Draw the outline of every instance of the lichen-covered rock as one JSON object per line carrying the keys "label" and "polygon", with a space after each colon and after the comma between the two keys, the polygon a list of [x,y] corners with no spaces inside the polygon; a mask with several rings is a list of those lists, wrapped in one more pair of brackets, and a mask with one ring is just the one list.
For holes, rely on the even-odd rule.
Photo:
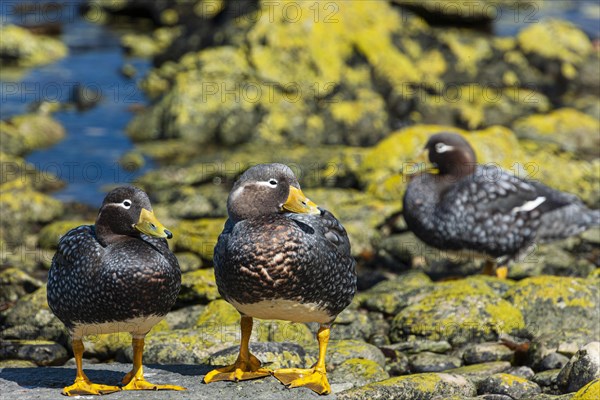
{"label": "lichen-covered rock", "polygon": [[466,378],[470,381],[476,384],[490,376],[499,373],[507,371],[511,366],[510,362],[504,361],[496,361],[494,362],[490,362],[465,366],[445,371],[446,373],[464,376]]}
{"label": "lichen-covered rock", "polygon": [[600,132],[600,121],[597,119],[571,108],[563,108],[554,111],[548,114],[535,115],[531,115],[516,121],[513,126],[514,133],[521,139],[528,139],[533,140],[542,145],[545,143],[551,143],[564,151],[595,155],[595,151],[600,145],[600,139],[597,133]]}
{"label": "lichen-covered rock", "polygon": [[600,310],[598,302],[599,290],[597,285],[589,281],[578,278],[547,276],[539,276],[525,279],[519,282],[507,292],[505,298],[521,312],[525,320],[527,329],[535,335],[540,336],[546,333],[555,335],[559,332],[574,330],[587,331],[591,336],[599,334],[599,327],[597,322],[600,318]]}
{"label": "lichen-covered rock", "polygon": [[594,400],[600,398],[600,379],[596,379],[589,383],[579,390],[577,392],[573,397],[572,400]]}
{"label": "lichen-covered rock", "polygon": [[[199,328],[183,329],[159,331],[151,334],[146,337],[144,350],[144,363],[150,364],[154,363],[163,364],[203,364],[215,351],[219,351],[228,346],[235,340],[235,333],[231,331],[222,330],[215,327],[201,327]],[[127,346],[120,353],[118,358],[124,362],[131,362],[133,354],[131,346]]]}
{"label": "lichen-covered rock", "polygon": [[409,274],[399,275],[396,279],[383,281],[357,296],[362,306],[369,310],[381,312],[387,315],[395,315],[403,308],[417,301],[425,296],[433,287],[431,279],[422,273],[407,273]]}
{"label": "lichen-covered rock", "polygon": [[569,22],[558,20],[547,20],[535,24],[531,24],[520,32],[517,37],[518,45],[532,63],[539,69],[547,71],[556,78],[562,77],[571,80],[575,78],[577,71],[592,52],[592,45],[586,34]]}
{"label": "lichen-covered rock", "polygon": [[439,372],[454,368],[458,368],[463,364],[460,358],[454,356],[429,352],[421,352],[409,357],[409,364],[411,372],[419,373],[426,372]]}
{"label": "lichen-covered rock", "polygon": [[13,303],[25,295],[33,292],[40,288],[44,284],[37,279],[36,279],[19,269],[12,267],[0,271],[0,308],[6,308],[6,303]]}
{"label": "lichen-covered rock", "polygon": [[[326,361],[328,365],[335,367],[350,359],[356,358],[368,360],[371,360],[383,367],[385,364],[385,357],[381,350],[375,346],[359,340],[330,340],[327,351],[327,356]],[[316,356],[318,354],[318,350],[315,339],[313,344],[304,346],[305,350]]]}
{"label": "lichen-covered rock", "polygon": [[67,220],[61,221],[52,222],[44,226],[40,231],[38,235],[38,243],[40,247],[50,249],[57,249],[60,238],[70,230],[82,225],[93,225],[95,221],[83,220]]}
{"label": "lichen-covered rock", "polygon": [[401,341],[408,336],[414,335],[434,340],[444,339],[455,345],[478,341],[497,340],[499,334],[517,332],[524,327],[524,320],[519,310],[495,294],[488,286],[483,283],[477,286],[459,281],[436,284],[436,289],[418,301],[405,308],[396,315],[392,322],[390,333],[391,340],[395,342]]}
{"label": "lichen-covered rock", "polygon": [[7,310],[4,314],[5,319],[3,325],[7,327],[0,334],[3,339],[52,340],[63,344],[68,342],[66,330],[63,325],[54,315],[48,307],[46,285],[32,293],[24,296],[17,301],[14,306]]}
{"label": "lichen-covered rock", "polygon": [[40,114],[26,114],[13,117],[6,121],[0,121],[0,135],[1,151],[9,154],[18,155],[23,155],[33,150],[50,146],[63,139],[65,135],[65,131],[61,124],[48,115]]}
{"label": "lichen-covered rock", "polygon": [[478,394],[484,394],[488,393],[493,394],[500,394],[507,395],[514,399],[528,398],[536,394],[541,393],[540,387],[535,383],[516,376],[504,373],[499,373],[488,377],[480,382],[477,387]]}
{"label": "lichen-covered rock", "polygon": [[476,364],[497,361],[512,361],[514,352],[504,345],[497,343],[481,343],[479,344],[468,345],[463,354],[463,359],[466,364]]}
{"label": "lichen-covered rock", "polygon": [[5,65],[13,65],[25,67],[31,67],[50,63],[58,60],[66,56],[68,52],[67,46],[60,41],[54,38],[46,36],[34,35],[26,29],[15,25],[3,25],[0,29],[0,37],[2,37],[2,41],[0,45],[0,62]]}
{"label": "lichen-covered rock", "polygon": [[151,57],[163,51],[172,43],[174,39],[182,33],[181,27],[162,27],[153,31],[151,35],[147,35],[134,33],[127,33],[121,37],[121,45],[129,55],[136,57]]}
{"label": "lichen-covered rock", "polygon": [[347,400],[369,400],[374,399],[399,400],[403,399],[426,400],[434,399],[439,397],[446,398],[453,396],[458,396],[467,397],[476,395],[476,389],[474,385],[461,376],[442,373],[424,373],[392,378],[340,393],[337,398]]}
{"label": "lichen-covered rock", "polygon": [[566,392],[572,392],[577,391],[590,382],[596,379],[600,378],[600,342],[597,341],[589,343],[580,349],[562,369],[557,378],[557,382],[560,388]]}
{"label": "lichen-covered rock", "polygon": [[543,392],[546,393],[558,394],[561,393],[558,389],[557,381],[557,377],[561,370],[562,369],[551,369],[539,372],[530,379],[541,387]]}
{"label": "lichen-covered rock", "polygon": [[32,361],[41,366],[54,365],[59,365],[65,362],[68,358],[67,350],[61,345],[55,342],[42,340],[3,340],[0,350],[0,359],[15,359]]}
{"label": "lichen-covered rock", "polygon": [[[219,235],[223,230],[225,219],[200,219],[198,220],[182,221],[171,229],[175,238],[176,236],[175,251],[189,251],[198,255],[204,260],[212,261],[213,253]],[[212,269],[211,270],[203,270],[191,272],[189,277],[196,276],[208,276],[208,271],[214,276]]]}
{"label": "lichen-covered rock", "polygon": [[182,283],[180,292],[178,298],[178,303],[182,304],[197,303],[205,304],[220,297],[215,280],[213,268],[209,269],[202,269],[182,274]]}
{"label": "lichen-covered rock", "polygon": [[195,254],[191,252],[179,252],[174,255],[177,257],[181,272],[184,273],[197,270],[203,268],[203,261]]}
{"label": "lichen-covered rock", "polygon": [[357,358],[353,358],[345,361],[336,367],[330,375],[329,373],[329,380],[332,385],[350,382],[353,387],[359,387],[370,383],[384,380],[389,378],[389,375],[381,365],[372,360]]}
{"label": "lichen-covered rock", "polygon": [[491,0],[486,0],[472,4],[466,3],[456,2],[452,0],[426,0],[422,1],[408,0],[392,0],[398,4],[407,7],[420,13],[425,13],[435,19],[458,25],[477,22],[489,22],[495,20],[501,12],[499,9],[503,4],[513,4],[508,0],[503,0],[499,1]]}

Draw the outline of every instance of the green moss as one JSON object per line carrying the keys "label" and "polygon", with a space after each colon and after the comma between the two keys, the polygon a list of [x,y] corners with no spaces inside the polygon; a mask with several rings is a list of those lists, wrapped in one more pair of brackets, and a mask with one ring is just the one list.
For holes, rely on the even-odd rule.
{"label": "green moss", "polygon": [[575,394],[572,400],[597,400],[600,396],[600,377],[590,382],[583,387],[578,391]]}
{"label": "green moss", "polygon": [[289,342],[302,345],[313,345],[316,341],[315,335],[311,331],[307,325],[302,323],[294,323],[286,321],[274,320],[255,320],[254,329],[256,331],[255,340],[261,342]]}

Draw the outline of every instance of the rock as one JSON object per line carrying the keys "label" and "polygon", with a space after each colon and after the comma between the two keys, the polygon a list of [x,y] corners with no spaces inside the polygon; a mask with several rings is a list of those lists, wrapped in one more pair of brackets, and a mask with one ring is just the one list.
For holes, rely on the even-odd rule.
{"label": "rock", "polygon": [[[213,252],[215,246],[219,235],[223,229],[225,219],[199,219],[191,221],[182,221],[173,228],[173,234],[176,238],[175,249],[177,252],[188,251],[195,253],[202,258],[200,259],[212,262]],[[197,276],[193,274],[203,274],[211,270],[204,270],[204,273],[197,271],[192,272],[188,277]]]}
{"label": "rock", "polygon": [[406,307],[395,316],[392,322],[390,333],[390,339],[394,342],[402,341],[412,335],[432,340],[446,339],[453,345],[459,345],[476,341],[497,340],[498,334],[503,333],[517,332],[525,326],[521,313],[508,302],[499,298],[487,285],[479,286],[459,281],[436,284],[436,289],[417,302]]}
{"label": "rock", "polygon": [[[580,348],[586,344],[596,340],[595,333],[591,332],[587,329],[580,329],[574,330],[565,330],[559,333],[548,333],[537,337],[529,343],[528,356],[528,364],[532,366],[534,370],[540,371],[544,369],[543,361],[549,356],[554,353],[558,353],[563,356],[570,358],[576,354]],[[557,360],[565,360],[561,357],[552,356],[548,361],[552,363]]]}
{"label": "rock", "polygon": [[395,315],[403,308],[425,296],[433,286],[430,278],[423,273],[410,273],[401,275],[392,280],[383,281],[377,284],[364,293],[358,293],[358,298],[362,307],[389,315]]}
{"label": "rock", "polygon": [[364,310],[359,310],[351,305],[340,313],[333,324],[331,330],[331,334],[330,338],[334,340],[353,339],[360,339],[375,344],[369,340],[374,337],[380,337],[387,338],[387,324],[382,315],[375,313],[370,314]]}
{"label": "rock", "polygon": [[63,324],[56,318],[47,305],[47,296],[46,287],[45,285],[38,290],[19,299],[16,304],[4,313],[5,318],[3,325],[7,327],[0,334],[3,339],[51,340],[61,343],[67,343],[67,333]]}
{"label": "rock", "polygon": [[445,1],[427,0],[418,2],[413,0],[394,0],[394,2],[411,10],[421,15],[425,15],[427,19],[430,19],[435,22],[459,26],[490,22],[496,19],[501,11],[498,9],[504,4],[513,4],[508,1],[499,1],[499,2],[488,0],[475,4],[456,3],[452,1]]}
{"label": "rock", "polygon": [[481,343],[479,344],[469,345],[465,350],[463,354],[463,359],[467,365],[495,361],[511,361],[513,358],[513,351],[504,345],[496,343]]}
{"label": "rock", "polygon": [[495,362],[491,362],[471,365],[447,370],[446,373],[464,376],[466,378],[470,381],[476,384],[491,375],[506,371],[512,366],[508,361],[497,361]]}
{"label": "rock", "polygon": [[539,372],[530,379],[541,387],[544,393],[555,394],[560,394],[557,383],[557,378],[561,370],[562,369],[552,369]]}
{"label": "rock", "polygon": [[543,359],[540,364],[539,369],[543,371],[546,370],[560,369],[564,367],[568,362],[569,358],[559,353],[551,353]]}
{"label": "rock", "polygon": [[153,31],[151,35],[147,35],[134,33],[126,33],[121,38],[121,44],[127,54],[136,57],[151,57],[161,52],[169,46],[175,38],[182,33],[182,27],[163,27]]}
{"label": "rock", "polygon": [[357,358],[353,358],[345,361],[338,365],[329,376],[330,385],[343,384],[349,382],[355,387],[363,386],[370,383],[384,380],[389,378],[388,372],[379,364],[372,360]]}
{"label": "rock", "polygon": [[535,383],[513,375],[503,373],[499,373],[490,376],[478,383],[477,390],[478,394],[483,394],[487,393],[507,395],[514,399],[528,398],[536,394],[541,393],[540,387]]}
{"label": "rock", "polygon": [[[309,368],[312,364],[316,362],[316,353],[313,357],[301,346],[297,344],[287,342],[283,343],[269,342],[251,343],[250,344],[250,351],[265,365],[272,369],[287,368]],[[208,364],[215,366],[231,365],[237,358],[239,351],[239,344],[217,352],[211,355],[207,360]],[[326,361],[327,366],[331,363]]]}
{"label": "rock", "polygon": [[[346,340],[332,341],[330,340],[327,350],[326,364],[334,367],[350,359],[356,358],[374,361],[378,364],[383,367],[385,366],[385,357],[381,350],[377,348],[377,347],[359,340]],[[318,353],[318,349],[316,346],[316,342],[315,340],[311,346],[304,346],[307,351],[316,356]]]}
{"label": "rock", "polygon": [[168,325],[170,329],[182,329],[191,328],[195,326],[200,315],[202,315],[206,308],[206,306],[202,305],[193,305],[189,306],[169,312],[165,318],[165,320]]}
{"label": "rock", "polygon": [[430,372],[439,372],[454,368],[458,368],[462,365],[462,361],[457,357],[429,352],[421,352],[423,353],[418,353],[409,357],[409,361],[410,371],[415,373]]}
{"label": "rock", "polygon": [[0,309],[5,309],[6,307],[5,303],[13,303],[25,295],[33,292],[40,288],[44,284],[40,281],[32,277],[26,273],[16,268],[12,267],[0,271]]}
{"label": "rock", "polygon": [[395,343],[390,345],[386,345],[385,348],[388,348],[396,350],[405,351],[409,353],[418,353],[428,351],[428,352],[443,353],[447,352],[453,348],[447,341],[443,340],[438,341],[426,340],[412,340],[412,337],[410,340],[403,342]]}
{"label": "rock", "polygon": [[35,368],[38,366],[34,362],[25,360],[0,360],[0,369],[5,368]]}
{"label": "rock", "polygon": [[384,354],[386,358],[386,362],[385,367],[390,376],[395,376],[408,374],[410,370],[408,358],[405,354],[400,351],[388,348],[383,348],[381,349]]}
{"label": "rock", "polygon": [[542,145],[545,143],[551,143],[564,151],[595,155],[592,149],[597,148],[600,144],[600,139],[597,134],[600,130],[600,123],[597,119],[570,108],[562,108],[554,111],[548,114],[532,115],[522,118],[514,123],[513,128],[516,135],[521,139],[528,139],[533,140]]}
{"label": "rock", "polygon": [[586,385],[582,388],[573,396],[572,400],[594,400],[599,398],[600,394],[600,379],[596,379]]}
{"label": "rock", "polygon": [[599,294],[598,286],[584,279],[563,277],[545,276],[539,276],[525,279],[519,282],[507,292],[505,298],[522,312],[528,330],[538,338],[546,333],[550,335],[571,330],[578,330],[597,337],[600,333],[597,322],[600,318],[600,310],[598,302]]}
{"label": "rock", "polygon": [[339,394],[337,398],[341,400],[386,399],[386,400],[403,399],[417,399],[430,400],[438,397],[447,398],[451,396],[460,396],[464,397],[476,395],[476,390],[474,385],[461,376],[442,373],[425,373],[391,378],[383,381],[370,384],[362,387],[349,390]]}
{"label": "rock", "polygon": [[536,67],[557,80],[561,78],[572,80],[576,77],[578,71],[592,52],[592,44],[585,33],[568,22],[559,20],[547,20],[536,24],[532,24],[520,32],[517,37],[518,45],[531,63]]}
{"label": "rock", "polygon": [[65,362],[68,358],[67,350],[61,345],[55,342],[40,340],[3,340],[0,350],[0,358],[5,359],[15,359],[32,361],[41,366],[54,365],[59,365]]}
{"label": "rock", "polygon": [[175,254],[178,260],[181,271],[184,273],[197,270],[203,268],[203,262],[198,256],[191,252],[179,252]]}
{"label": "rock", "polygon": [[[203,364],[216,351],[223,349],[231,343],[235,341],[237,331],[222,329],[201,327],[197,328],[160,331],[147,336],[145,341],[144,354],[144,364],[150,364],[154,363],[163,364]],[[124,362],[132,362],[132,350],[131,346],[126,346],[118,356],[117,359]]]}
{"label": "rock", "polygon": [[577,391],[593,380],[600,378],[600,342],[591,342],[581,348],[562,369],[557,378],[559,388],[565,392],[573,392]]}
{"label": "rock", "polygon": [[0,62],[5,65],[14,65],[24,67],[31,67],[50,63],[60,59],[66,56],[68,52],[67,46],[57,39],[48,36],[40,35],[34,35],[26,29],[15,25],[3,25],[0,29],[0,35],[3,39],[0,48]]}
{"label": "rock", "polygon": [[212,268],[208,269],[202,269],[182,274],[182,284],[178,299],[178,304],[185,304],[198,303],[205,304],[220,297],[216,284],[214,276],[214,272]]}
{"label": "rock", "polygon": [[38,237],[38,242],[40,247],[50,249],[57,249],[60,238],[72,229],[82,225],[93,225],[95,221],[83,220],[68,220],[64,221],[58,221],[52,222],[44,226],[40,231]]}
{"label": "rock", "polygon": [[0,141],[2,144],[1,151],[14,155],[23,155],[37,149],[48,147],[58,142],[64,138],[65,134],[64,127],[50,116],[42,114],[26,114],[13,117],[6,121],[0,121]]}
{"label": "rock", "polygon": [[531,381],[535,374],[535,373],[530,367],[526,366],[519,366],[517,367],[513,367],[507,370],[506,373],[508,374],[517,376]]}

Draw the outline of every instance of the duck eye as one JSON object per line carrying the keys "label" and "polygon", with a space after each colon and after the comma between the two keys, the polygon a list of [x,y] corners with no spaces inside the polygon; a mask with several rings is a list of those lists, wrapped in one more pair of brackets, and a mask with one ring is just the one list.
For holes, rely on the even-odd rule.
{"label": "duck eye", "polygon": [[268,181],[269,185],[271,185],[273,187],[277,186],[277,182],[278,184],[277,180],[273,179],[271,179]]}
{"label": "duck eye", "polygon": [[438,153],[443,153],[449,150],[451,150],[451,146],[449,146],[443,143],[437,143],[435,146],[435,151]]}
{"label": "duck eye", "polygon": [[124,208],[128,209],[130,208],[132,204],[130,200],[127,199],[123,201],[122,204]]}

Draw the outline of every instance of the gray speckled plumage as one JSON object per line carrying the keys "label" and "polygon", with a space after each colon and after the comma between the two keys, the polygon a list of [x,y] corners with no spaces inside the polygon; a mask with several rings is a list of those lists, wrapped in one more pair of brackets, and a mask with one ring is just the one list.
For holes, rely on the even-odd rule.
{"label": "gray speckled plumage", "polygon": [[[422,173],[414,177],[408,185],[404,198],[404,216],[409,228],[424,242],[439,249],[457,251],[472,251],[485,254],[502,262],[517,258],[535,242],[544,242],[568,237],[600,223],[600,210],[589,210],[576,196],[552,189],[538,182],[522,180],[495,166],[476,165],[475,155],[467,142],[453,134],[432,135],[426,147],[429,151],[430,161],[441,166],[439,174]],[[438,147],[442,152],[436,154],[436,146],[439,142],[452,148]]]}
{"label": "gray speckled plumage", "polygon": [[[320,214],[299,214],[279,211],[290,190],[285,185],[299,188],[298,182],[289,168],[280,164],[271,164],[254,167],[242,176],[232,191],[234,194],[242,185],[248,197],[233,195],[237,201],[247,204],[238,206],[230,199],[229,209],[239,210],[246,208],[252,217],[235,216],[228,220],[215,248],[214,260],[216,281],[221,295],[230,302],[249,304],[280,299],[300,304],[314,303],[330,317],[330,322],[345,308],[350,304],[356,290],[355,262],[350,253],[350,243],[344,228],[330,212],[320,209]],[[271,176],[278,182],[278,187],[269,188],[264,185],[254,185],[255,182],[268,181]],[[259,190],[265,190],[265,196],[271,196],[275,199],[272,204],[267,200],[252,201],[261,195]],[[250,211],[247,203],[252,203],[255,210]]]}
{"label": "gray speckled plumage", "polygon": [[[49,272],[48,285],[48,304],[55,314],[71,331],[75,325],[82,325],[124,321],[137,317],[164,316],[174,304],[181,285],[181,274],[177,260],[170,250],[165,239],[148,236],[130,228],[137,221],[142,207],[151,211],[150,203],[145,192],[133,187],[122,187],[107,195],[95,226],[80,226],[71,230],[61,238]],[[113,205],[129,198],[133,204],[129,210]],[[110,229],[124,229],[123,233],[116,233]],[[120,228],[110,228],[109,223],[120,225]],[[124,325],[122,331],[129,331],[128,327]],[[98,230],[105,232],[99,237]]]}

